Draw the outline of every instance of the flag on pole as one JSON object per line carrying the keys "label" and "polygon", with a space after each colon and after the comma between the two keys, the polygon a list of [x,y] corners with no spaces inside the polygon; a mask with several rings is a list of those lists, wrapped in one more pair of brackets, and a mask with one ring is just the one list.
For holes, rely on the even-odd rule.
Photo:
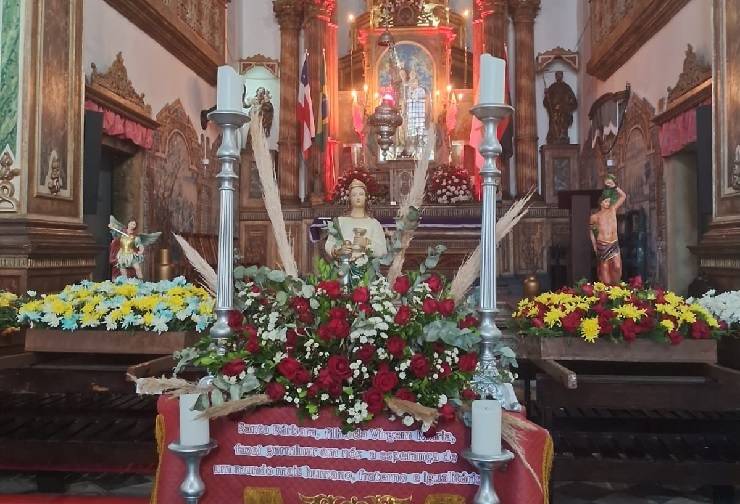
{"label": "flag on pole", "polygon": [[305,51],[304,56],[301,73],[297,109],[297,115],[298,121],[301,126],[301,137],[300,141],[301,149],[304,158],[308,159],[308,152],[312,144],[312,140],[316,136],[313,109],[308,71],[308,51]]}
{"label": "flag on pole", "polygon": [[320,98],[320,115],[319,120],[317,123],[315,141],[321,152],[324,152],[328,144],[329,106],[327,84],[326,66],[325,49],[322,54],[320,81],[320,87],[321,91]]}

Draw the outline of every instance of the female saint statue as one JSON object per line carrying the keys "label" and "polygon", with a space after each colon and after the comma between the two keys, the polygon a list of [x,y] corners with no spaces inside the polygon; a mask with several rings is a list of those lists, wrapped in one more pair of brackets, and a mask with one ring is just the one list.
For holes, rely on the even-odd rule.
{"label": "female saint statue", "polygon": [[377,220],[367,215],[366,207],[368,196],[367,186],[358,179],[351,181],[349,199],[351,207],[349,214],[335,220],[333,233],[330,232],[325,245],[325,251],[335,259],[348,258],[352,261],[356,261],[364,256],[368,258],[381,257],[387,255],[387,248],[385,236],[382,226]]}

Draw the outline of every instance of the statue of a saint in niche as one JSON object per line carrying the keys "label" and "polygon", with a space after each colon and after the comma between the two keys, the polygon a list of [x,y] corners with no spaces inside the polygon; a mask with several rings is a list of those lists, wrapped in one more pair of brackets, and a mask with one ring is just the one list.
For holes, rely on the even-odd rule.
{"label": "statue of a saint in niche", "polygon": [[555,74],[556,81],[546,89],[543,104],[548,113],[549,119],[549,127],[546,140],[548,144],[570,144],[568,130],[573,122],[573,113],[577,108],[578,103],[571,87],[563,81],[563,71],[556,71]]}
{"label": "statue of a saint in niche", "polygon": [[403,153],[407,156],[418,158],[426,140],[427,118],[427,92],[420,84],[415,70],[411,70],[408,75],[406,95],[405,115],[404,119],[406,132],[406,140]]}

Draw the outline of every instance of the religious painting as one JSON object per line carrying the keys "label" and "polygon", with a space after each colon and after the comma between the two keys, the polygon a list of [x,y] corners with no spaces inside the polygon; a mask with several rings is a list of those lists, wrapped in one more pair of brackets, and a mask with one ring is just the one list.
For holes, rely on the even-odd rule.
{"label": "religious painting", "polygon": [[44,0],[42,7],[42,64],[40,69],[39,102],[40,119],[39,124],[39,156],[37,160],[36,185],[36,194],[55,198],[72,199],[72,187],[75,174],[73,157],[68,147],[70,135],[75,130],[70,122],[76,115],[67,113],[78,106],[69,89],[70,72],[76,72],[77,68],[70,68],[71,53],[70,46],[70,27],[74,3],[67,0]]}

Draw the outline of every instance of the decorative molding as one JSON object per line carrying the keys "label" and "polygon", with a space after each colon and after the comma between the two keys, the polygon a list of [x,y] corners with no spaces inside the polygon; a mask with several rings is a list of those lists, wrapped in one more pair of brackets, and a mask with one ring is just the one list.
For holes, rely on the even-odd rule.
{"label": "decorative molding", "polygon": [[0,256],[0,269],[33,269],[64,268],[87,267],[95,267],[95,259],[71,258],[46,258],[36,259],[20,256]]}
{"label": "decorative molding", "polygon": [[388,495],[382,495],[359,497],[348,497],[328,495],[321,494],[311,497],[300,494],[300,502],[303,504],[407,504],[412,502],[412,498],[398,498]]}
{"label": "decorative molding", "polygon": [[587,65],[587,72],[602,80],[606,80],[625,63],[687,4],[689,0],[618,0],[614,2],[591,2],[590,20],[592,45],[591,57]]}
{"label": "decorative molding", "polygon": [[15,166],[15,159],[8,145],[0,156],[0,212],[17,212],[20,201],[14,197],[15,193],[15,187],[13,183],[13,179],[20,174],[20,169]]}
{"label": "decorative molding", "polygon": [[221,0],[104,0],[110,5],[175,56],[209,84],[217,85],[217,67],[225,63],[226,3]]}
{"label": "decorative molding", "polygon": [[298,31],[302,26],[304,15],[304,2],[301,0],[273,0],[273,10],[281,30]]}
{"label": "decorative molding", "polygon": [[711,78],[712,74],[711,64],[708,64],[700,60],[694,51],[692,45],[688,44],[683,65],[683,69],[674,88],[667,87],[668,95],[668,103],[673,102],[680,97]]}
{"label": "decorative molding", "polygon": [[690,90],[684,93],[674,101],[669,102],[662,112],[655,116],[653,120],[656,124],[661,125],[683,113],[711,100],[712,92],[712,77],[702,82]]}
{"label": "decorative molding", "polygon": [[577,72],[579,68],[579,55],[577,51],[570,50],[557,46],[556,48],[543,52],[537,54],[536,59],[536,72],[540,73],[547,69],[552,63],[558,60],[562,61],[572,67]]}
{"label": "decorative molding", "polygon": [[128,77],[128,73],[120,51],[106,72],[99,72],[96,63],[91,63],[92,72],[85,87],[86,97],[107,108],[125,117],[152,129],[158,129],[159,123],[151,118],[151,106],[145,102],[143,93],[138,93]]}
{"label": "decorative molding", "polygon": [[242,59],[238,60],[239,73],[244,74],[253,68],[258,67],[263,67],[272,73],[276,78],[280,78],[280,64],[279,60],[267,57],[259,53]]}

